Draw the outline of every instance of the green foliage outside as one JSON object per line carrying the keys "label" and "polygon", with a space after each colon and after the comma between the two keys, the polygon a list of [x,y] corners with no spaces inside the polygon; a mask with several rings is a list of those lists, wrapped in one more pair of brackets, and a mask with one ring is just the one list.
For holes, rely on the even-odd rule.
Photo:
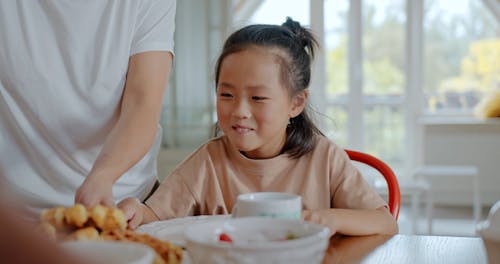
{"label": "green foliage outside", "polygon": [[430,111],[438,111],[442,109],[453,109],[462,111],[473,108],[478,101],[486,94],[493,89],[498,89],[500,85],[500,40],[500,28],[489,10],[485,7],[481,1],[468,1],[468,7],[469,13],[465,16],[451,16],[444,20],[444,11],[438,12],[430,12],[434,1],[427,1],[426,9],[425,32],[424,88],[427,97],[427,106]]}
{"label": "green foliage outside", "polygon": [[[423,87],[430,110],[440,108],[472,108],[482,94],[492,89],[500,89],[500,29],[490,11],[479,1],[470,0],[468,8],[469,14],[460,16],[448,14],[448,11],[439,8],[436,1],[425,1],[424,12],[424,30]],[[400,98],[404,96],[405,76],[405,10],[404,1],[391,2],[384,10],[377,10],[375,1],[364,1],[363,12],[363,95],[370,97],[389,97]],[[401,163],[404,152],[405,140],[403,106],[379,105],[381,106],[366,106],[364,113],[364,139],[366,150],[394,164]],[[349,43],[344,31],[343,37],[335,47],[327,51],[327,95],[331,98],[346,97],[348,92],[348,74],[347,55]],[[328,128],[328,134],[341,144],[347,142],[347,104],[329,107],[326,114],[334,119]],[[453,105],[449,95],[462,96]],[[383,20],[377,19],[376,14],[383,11]],[[347,17],[345,13],[340,17]]]}

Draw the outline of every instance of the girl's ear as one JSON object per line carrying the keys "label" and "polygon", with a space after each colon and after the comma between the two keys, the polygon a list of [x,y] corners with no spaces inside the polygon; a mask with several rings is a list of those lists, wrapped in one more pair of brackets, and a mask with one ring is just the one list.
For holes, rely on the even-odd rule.
{"label": "girl's ear", "polygon": [[307,103],[307,100],[309,95],[309,91],[308,89],[304,89],[297,94],[292,98],[292,103],[291,110],[289,116],[291,118],[293,118],[299,115],[304,109]]}

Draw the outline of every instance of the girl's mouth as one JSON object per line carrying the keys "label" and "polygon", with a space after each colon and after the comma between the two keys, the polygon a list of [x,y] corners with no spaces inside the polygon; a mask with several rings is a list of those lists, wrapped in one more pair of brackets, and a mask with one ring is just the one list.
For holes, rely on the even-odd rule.
{"label": "girl's mouth", "polygon": [[250,128],[244,126],[238,125],[233,126],[232,127],[237,133],[241,134],[245,134],[251,131],[254,131],[252,130],[254,129]]}

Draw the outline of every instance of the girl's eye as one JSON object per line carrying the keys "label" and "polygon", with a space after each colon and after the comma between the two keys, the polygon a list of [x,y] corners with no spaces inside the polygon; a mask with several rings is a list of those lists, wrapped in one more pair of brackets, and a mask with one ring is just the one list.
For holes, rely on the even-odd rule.
{"label": "girl's eye", "polygon": [[252,99],[258,101],[264,100],[268,98],[265,97],[257,96],[252,96]]}
{"label": "girl's eye", "polygon": [[220,96],[223,97],[229,98],[233,96],[229,93],[220,93]]}

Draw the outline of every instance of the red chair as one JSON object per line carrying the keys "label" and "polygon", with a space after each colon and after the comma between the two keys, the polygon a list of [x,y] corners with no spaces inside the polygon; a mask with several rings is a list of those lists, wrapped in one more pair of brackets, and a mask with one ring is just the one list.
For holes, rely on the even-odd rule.
{"label": "red chair", "polygon": [[372,167],[381,173],[385,179],[387,183],[388,189],[388,203],[390,212],[394,217],[397,221],[399,215],[400,207],[400,191],[398,182],[396,177],[394,173],[390,167],[385,163],[379,159],[375,157],[368,154],[356,151],[349,150],[345,150],[351,160],[366,164]]}

